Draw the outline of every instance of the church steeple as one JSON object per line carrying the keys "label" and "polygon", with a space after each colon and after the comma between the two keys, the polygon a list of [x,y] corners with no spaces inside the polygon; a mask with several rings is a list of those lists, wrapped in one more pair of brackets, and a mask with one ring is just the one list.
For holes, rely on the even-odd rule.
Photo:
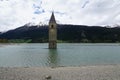
{"label": "church steeple", "polygon": [[49,23],[56,23],[55,16],[54,17],[54,12],[52,12],[51,19],[50,17]]}
{"label": "church steeple", "polygon": [[57,47],[57,26],[55,18],[53,11],[50,19],[49,22],[49,49],[56,49]]}

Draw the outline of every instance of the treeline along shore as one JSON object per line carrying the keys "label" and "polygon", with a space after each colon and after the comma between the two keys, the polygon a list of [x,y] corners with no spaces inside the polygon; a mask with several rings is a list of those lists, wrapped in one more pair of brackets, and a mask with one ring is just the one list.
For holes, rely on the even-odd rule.
{"label": "treeline along shore", "polygon": [[[120,42],[120,27],[118,26],[114,27],[110,27],[106,26],[107,27],[97,26],[93,26],[77,25],[70,25],[64,24],[66,25],[60,24],[58,25],[57,26],[57,36],[58,42],[62,42],[75,43],[115,43]],[[47,25],[37,26],[39,25],[33,26],[26,25],[22,26],[13,30],[10,30],[6,32],[2,33],[0,33],[0,42],[3,43],[43,43],[48,42],[48,27]]]}

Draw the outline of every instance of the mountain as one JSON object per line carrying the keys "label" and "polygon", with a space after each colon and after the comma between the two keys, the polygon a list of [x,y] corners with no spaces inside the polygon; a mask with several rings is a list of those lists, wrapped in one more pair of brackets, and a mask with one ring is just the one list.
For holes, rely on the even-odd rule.
{"label": "mountain", "polygon": [[[120,42],[120,28],[118,27],[111,28],[98,26],[93,26],[77,25],[60,25],[60,23],[57,27],[58,40],[68,42]],[[9,40],[14,39],[22,39],[26,40],[31,39],[32,41],[30,42],[48,42],[48,26],[46,25],[41,26],[37,25],[31,26],[33,25],[26,25],[22,26],[13,30],[8,31],[4,33],[0,34],[0,39],[5,39]]]}

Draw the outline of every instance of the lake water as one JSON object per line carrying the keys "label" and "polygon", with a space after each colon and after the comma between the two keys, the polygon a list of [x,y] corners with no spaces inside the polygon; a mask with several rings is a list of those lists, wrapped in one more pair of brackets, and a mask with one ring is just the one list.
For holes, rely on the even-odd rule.
{"label": "lake water", "polygon": [[35,44],[31,43],[32,44],[0,44],[0,67],[36,67],[40,66],[45,67],[43,66],[48,67],[66,66],[74,66],[89,65],[93,65],[110,64],[120,64],[120,44],[91,44],[73,43],[60,43],[58,44],[58,48],[55,50],[49,50],[48,48],[48,44],[46,43],[40,43]]}

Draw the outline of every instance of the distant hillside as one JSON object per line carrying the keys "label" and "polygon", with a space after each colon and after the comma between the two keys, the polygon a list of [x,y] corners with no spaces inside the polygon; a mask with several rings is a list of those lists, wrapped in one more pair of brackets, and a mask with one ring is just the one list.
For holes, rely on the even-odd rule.
{"label": "distant hillside", "polygon": [[[59,41],[72,42],[120,42],[120,28],[118,27],[113,28],[109,28],[97,26],[92,26],[76,25],[59,25],[57,26],[58,39]],[[48,26],[32,26],[24,25],[24,26],[17,28],[13,30],[11,30],[7,32],[0,34],[0,39],[12,40],[17,39],[21,39],[26,40],[30,39],[32,43],[33,42],[48,42]]]}

